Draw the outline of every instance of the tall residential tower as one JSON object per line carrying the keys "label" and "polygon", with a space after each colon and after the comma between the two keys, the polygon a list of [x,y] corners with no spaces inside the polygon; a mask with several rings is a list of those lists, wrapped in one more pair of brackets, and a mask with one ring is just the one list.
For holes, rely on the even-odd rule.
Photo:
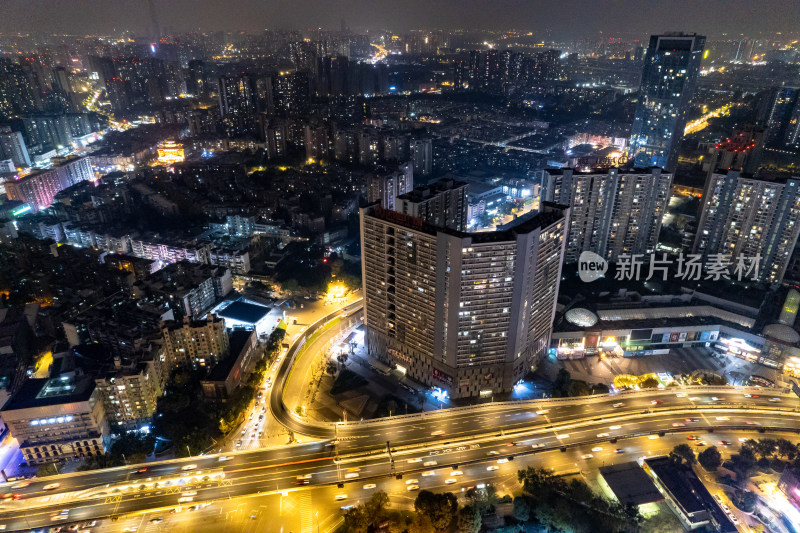
{"label": "tall residential tower", "polygon": [[538,173],[541,181],[541,199],[570,206],[571,211],[565,255],[565,262],[576,262],[583,251],[592,251],[609,261],[616,262],[620,254],[648,254],[655,251],[661,227],[661,220],[669,201],[670,189],[673,175],[658,168],[625,170],[613,168],[604,171],[580,172],[568,168],[543,170]]}
{"label": "tall residential tower", "polygon": [[677,162],[678,144],[683,135],[688,111],[705,45],[705,37],[694,34],[669,33],[651,36],[646,54],[638,101],[631,135],[629,155],[637,167],[657,166],[673,171]]}
{"label": "tall residential tower", "polygon": [[422,219],[382,208],[376,203],[361,209],[362,268],[368,352],[373,356],[397,366],[419,382],[447,390],[452,397],[468,397],[508,391],[534,367],[548,349],[556,302],[569,208],[545,202],[540,213],[520,220],[512,227],[493,232],[471,234],[431,225]]}

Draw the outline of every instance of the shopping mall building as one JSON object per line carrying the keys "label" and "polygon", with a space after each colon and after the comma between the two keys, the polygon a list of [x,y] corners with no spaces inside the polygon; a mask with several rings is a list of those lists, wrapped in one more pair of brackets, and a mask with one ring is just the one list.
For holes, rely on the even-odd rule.
{"label": "shopping mall building", "polygon": [[758,309],[751,308],[714,298],[702,299],[695,294],[669,299],[643,299],[629,306],[622,302],[593,307],[579,304],[562,308],[557,316],[549,353],[560,359],[577,359],[594,355],[632,357],[666,354],[672,348],[701,346],[777,369],[783,369],[784,373],[800,376],[800,335],[794,328],[800,294],[792,290],[788,295],[778,322],[762,327],[757,326]]}

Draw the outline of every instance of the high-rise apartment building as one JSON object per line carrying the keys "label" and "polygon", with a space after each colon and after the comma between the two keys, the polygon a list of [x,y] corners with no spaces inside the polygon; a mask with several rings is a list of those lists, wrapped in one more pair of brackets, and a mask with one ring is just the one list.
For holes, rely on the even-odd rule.
{"label": "high-rise apartment building", "polygon": [[16,131],[0,131],[0,159],[10,159],[13,163],[15,167],[19,167],[26,168],[31,166],[31,159],[25,143],[21,133]]}
{"label": "high-rise apartment building", "polygon": [[409,192],[399,195],[395,200],[395,210],[409,216],[421,219],[427,223],[437,227],[447,228],[458,231],[466,231],[468,210],[468,203],[467,199],[468,183],[449,179],[441,179],[429,185],[416,187]]}
{"label": "high-rise apartment building", "polygon": [[399,166],[396,171],[371,174],[367,176],[367,199],[369,203],[379,202],[382,208],[394,210],[396,206],[396,197],[413,191],[413,166],[408,163]]}
{"label": "high-rise apartment building", "polygon": [[304,140],[306,159],[317,161],[323,160],[329,158],[330,148],[330,138],[328,125],[322,124],[315,125],[308,124],[304,128]]}
{"label": "high-rise apartment building", "polygon": [[381,141],[379,131],[372,129],[363,129],[358,135],[359,164],[365,166],[372,166],[378,163],[382,154],[381,149]]}
{"label": "high-rise apartment building", "polygon": [[548,348],[556,302],[569,208],[546,203],[538,214],[526,218],[510,228],[494,232],[471,234],[432,226],[417,218],[384,209],[375,204],[361,209],[362,270],[368,350],[371,355],[392,364],[423,384],[446,389],[452,397],[469,397],[507,391],[535,367]]}
{"label": "high-rise apartment building", "polygon": [[295,114],[306,109],[309,102],[310,94],[310,80],[307,73],[303,72],[294,72],[273,77],[272,82],[272,92],[275,111],[287,114]]}
{"label": "high-rise apartment building", "polygon": [[761,100],[758,111],[759,117],[767,128],[766,139],[767,146],[774,148],[800,147],[800,87],[773,87]]}
{"label": "high-rise apartment building", "polygon": [[427,176],[431,174],[433,165],[433,156],[432,139],[419,139],[417,140],[413,140],[410,144],[410,150],[415,172],[416,173],[421,176]]}
{"label": "high-rise apartment building", "polygon": [[282,158],[286,157],[286,142],[288,134],[287,126],[285,121],[281,119],[272,119],[262,118],[260,125],[262,139],[266,142],[266,155],[269,160]]}
{"label": "high-rise apartment building", "polygon": [[707,258],[713,254],[728,255],[735,265],[738,256],[750,259],[760,257],[758,280],[774,283],[782,282],[800,231],[800,179],[774,180],[759,179],[731,170],[712,174],[707,181],[693,252]]}
{"label": "high-rise apartment building", "polygon": [[638,101],[631,134],[629,155],[637,167],[658,166],[671,171],[675,169],[679,142],[683,135],[689,106],[699,69],[705,43],[705,37],[694,34],[669,33],[651,36],[646,54]]}
{"label": "high-rise apartment building", "polygon": [[538,172],[541,185],[541,200],[571,206],[570,221],[565,254],[565,262],[576,262],[583,251],[591,251],[610,261],[616,261],[620,254],[648,254],[655,251],[661,226],[662,217],[668,204],[673,175],[659,168],[627,170],[612,168],[603,172],[579,172],[572,169],[549,169]]}
{"label": "high-rise apartment building", "polygon": [[257,80],[255,76],[242,75],[235,77],[221,76],[218,81],[218,95],[223,125],[229,137],[240,137],[254,132],[255,126],[255,115],[259,110]]}
{"label": "high-rise apartment building", "polygon": [[6,182],[6,194],[10,200],[18,200],[30,204],[35,212],[52,204],[54,198],[57,193],[81,181],[91,180],[94,176],[88,157],[70,157],[52,168],[32,173],[20,179]]}

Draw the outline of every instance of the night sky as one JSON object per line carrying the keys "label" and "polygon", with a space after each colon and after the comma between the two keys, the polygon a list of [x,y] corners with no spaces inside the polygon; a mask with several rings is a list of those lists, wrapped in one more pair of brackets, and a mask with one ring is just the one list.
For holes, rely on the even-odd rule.
{"label": "night sky", "polygon": [[[714,38],[729,36],[765,37],[780,32],[797,32],[800,19],[800,0],[622,0],[612,1],[590,0],[496,0],[492,1],[474,0],[371,0],[231,0],[225,1],[153,0],[162,31],[213,30],[259,31],[267,28],[278,29],[339,28],[343,19],[352,30],[385,29],[399,31],[428,28],[513,29],[533,32],[543,38],[558,39],[594,38],[601,36],[639,37],[643,33],[683,30],[702,33]],[[146,32],[150,23],[148,2],[143,0],[0,0],[0,32],[43,32],[113,34],[123,30]]]}

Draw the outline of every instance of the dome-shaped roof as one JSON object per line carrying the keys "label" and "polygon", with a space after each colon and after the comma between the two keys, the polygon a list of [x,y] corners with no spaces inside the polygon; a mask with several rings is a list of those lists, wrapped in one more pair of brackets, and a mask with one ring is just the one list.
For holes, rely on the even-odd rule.
{"label": "dome-shaped roof", "polygon": [[765,327],[763,331],[764,335],[769,338],[776,341],[787,344],[797,344],[800,340],[800,334],[792,328],[784,324],[770,324]]}
{"label": "dome-shaped roof", "polygon": [[582,327],[590,327],[595,325],[598,320],[598,316],[593,312],[585,308],[576,307],[568,310],[565,314],[565,317],[568,322],[574,325]]}

